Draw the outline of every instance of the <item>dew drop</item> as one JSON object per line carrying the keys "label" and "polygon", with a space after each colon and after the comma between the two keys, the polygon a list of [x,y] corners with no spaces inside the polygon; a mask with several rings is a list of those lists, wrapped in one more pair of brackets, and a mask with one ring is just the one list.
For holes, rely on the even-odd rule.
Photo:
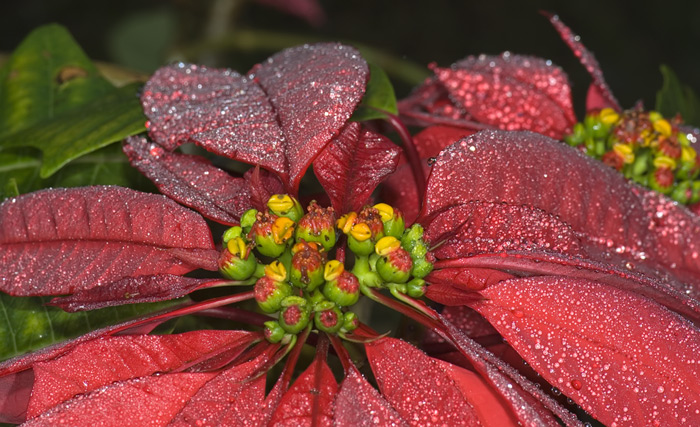
{"label": "dew drop", "polygon": [[572,379],[570,383],[573,389],[574,388],[575,390],[579,390],[581,389],[583,385],[582,382],[576,379]]}

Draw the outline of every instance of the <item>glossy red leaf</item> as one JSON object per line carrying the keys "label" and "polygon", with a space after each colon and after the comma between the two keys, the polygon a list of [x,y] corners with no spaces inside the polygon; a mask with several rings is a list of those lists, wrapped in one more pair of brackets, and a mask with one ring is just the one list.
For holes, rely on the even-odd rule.
{"label": "glossy red leaf", "polygon": [[377,390],[368,383],[357,370],[353,367],[344,379],[334,403],[334,414],[333,425],[350,427],[375,425],[390,426],[406,426],[410,424],[398,414]]}
{"label": "glossy red leaf", "polygon": [[150,143],[143,137],[134,136],[126,139],[122,148],[129,158],[131,165],[137,168],[153,182],[163,194],[178,202],[196,210],[203,215],[220,223],[230,225],[237,224],[241,216],[250,206],[251,192],[247,183],[243,178],[236,178],[215,166],[203,157],[169,152],[154,143]]}
{"label": "glossy red leaf", "polygon": [[195,331],[176,335],[139,335],[106,337],[90,341],[78,346],[65,355],[49,361],[36,363],[33,367],[35,378],[32,394],[27,413],[28,418],[32,418],[77,395],[95,390],[111,383],[175,370],[210,353],[218,352],[235,346],[240,347],[249,344],[253,335],[243,331]]}
{"label": "glossy red leaf", "polygon": [[458,306],[465,305],[473,301],[474,298],[480,298],[473,291],[480,290],[494,283],[514,277],[513,275],[499,270],[483,268],[442,268],[433,271],[426,279],[429,284],[426,290],[426,297],[432,300],[448,306]]}
{"label": "glossy red leaf", "polygon": [[491,322],[516,350],[548,381],[605,424],[632,425],[646,424],[663,425],[700,424],[700,367],[697,357],[700,352],[700,331],[686,320],[643,297],[595,282],[557,277],[537,277],[509,280],[492,286],[481,292],[487,299],[471,305]]}
{"label": "glossy red leaf", "polygon": [[74,398],[33,419],[28,420],[23,426],[44,426],[51,427],[59,425],[85,426],[94,425],[97,419],[101,425],[118,427],[130,425],[137,426],[146,423],[153,425],[165,425],[176,416],[191,396],[214,377],[217,373],[175,373],[163,375],[138,378],[116,383]]}
{"label": "glossy red leaf", "polygon": [[537,386],[525,378],[511,366],[488,351],[444,318],[436,313],[437,317],[445,327],[446,331],[436,330],[444,339],[454,344],[456,348],[471,364],[475,371],[497,391],[510,408],[515,417],[524,425],[551,426],[560,426],[562,421],[567,426],[580,426],[581,422]]}
{"label": "glossy red leaf", "polygon": [[253,68],[248,76],[244,77],[230,70],[220,70],[192,65],[179,64],[158,70],[146,85],[142,98],[145,112],[150,120],[149,131],[155,141],[171,149],[185,142],[192,141],[217,154],[266,168],[278,173],[289,191],[296,192],[300,179],[314,158],[332,138],[338,134],[363,96],[369,72],[366,63],[354,48],[337,44],[315,44],[286,49]]}
{"label": "glossy red leaf", "polygon": [[[603,76],[602,70],[594,56],[582,43],[579,36],[573,33],[571,29],[562,22],[558,16],[545,13],[566,44],[569,46],[581,63],[586,69],[593,79],[592,88],[589,88],[589,96],[587,100],[587,110],[603,107],[611,107],[618,111],[623,111],[610,90]],[[595,96],[591,96],[591,90],[595,91]]]}
{"label": "glossy red leaf", "polygon": [[273,174],[257,166],[250,169],[244,174],[244,178],[248,184],[251,193],[250,200],[250,207],[254,208],[260,211],[265,211],[267,202],[272,195],[284,193],[284,187],[277,177]]}
{"label": "glossy red leaf", "polygon": [[532,130],[560,140],[576,122],[571,99],[571,92],[567,77],[563,71],[550,62],[539,58],[516,55],[506,52],[499,56],[471,56],[456,63],[450,68],[434,68],[435,76],[447,90],[453,102],[464,110],[473,120],[507,130]]}
{"label": "glossy red leaf", "polygon": [[306,370],[296,380],[292,386],[283,396],[273,414],[270,425],[281,426],[294,426],[305,425],[324,426],[333,425],[333,402],[338,390],[338,386],[331,370],[322,358],[316,357]]}
{"label": "glossy red leaf", "polygon": [[237,425],[244,426],[266,425],[271,413],[271,408],[265,405],[265,386],[266,376],[258,370],[267,362],[267,358],[263,356],[224,371],[212,379],[187,401],[183,408],[168,425],[177,426],[233,426]]}
{"label": "glossy red leaf", "polygon": [[367,356],[382,394],[404,420],[409,420],[415,425],[477,425],[478,417],[474,408],[462,391],[437,359],[430,358],[417,348],[401,340],[390,338],[382,338],[365,345]]}
{"label": "glossy red leaf", "polygon": [[[571,228],[584,245],[588,253],[595,252],[607,253],[655,268],[659,266],[695,286],[678,290],[697,295],[700,272],[700,219],[684,208],[628,182],[614,170],[563,144],[538,134],[526,132],[483,131],[462,140],[443,151],[433,166],[428,182],[421,222],[428,225],[433,217],[448,208],[472,201],[530,206],[557,217]],[[568,237],[562,244],[570,245]]]}
{"label": "glossy red leaf", "polygon": [[369,202],[369,198],[376,187],[384,178],[396,169],[401,151],[398,147],[385,137],[362,128],[360,123],[354,122],[347,125],[338,136],[331,141],[319,155],[314,162],[314,173],[330,197],[333,208],[340,214],[352,211],[358,211]]}
{"label": "glossy red leaf", "polygon": [[33,295],[67,294],[120,280],[127,277],[156,274],[170,274],[181,275],[199,267],[210,267],[212,259],[218,258],[207,223],[197,214],[180,206],[163,196],[136,192],[125,188],[96,186],[82,188],[45,190],[7,200],[0,205],[0,248],[0,288],[7,293],[20,296]]}
{"label": "glossy red leaf", "polygon": [[79,291],[67,297],[59,297],[51,300],[50,305],[61,307],[64,311],[71,312],[97,309],[112,306],[127,304],[163,301],[182,297],[198,289],[217,285],[227,282],[221,279],[204,279],[190,278],[172,275],[155,275],[151,276],[140,276],[121,279],[106,286],[99,286],[86,290]]}

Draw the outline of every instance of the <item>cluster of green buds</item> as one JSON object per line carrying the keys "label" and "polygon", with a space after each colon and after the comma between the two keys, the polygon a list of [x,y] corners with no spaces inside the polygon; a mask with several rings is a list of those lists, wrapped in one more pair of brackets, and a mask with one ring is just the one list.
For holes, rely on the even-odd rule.
{"label": "cluster of green buds", "polygon": [[[242,214],[240,226],[231,227],[224,233],[219,268],[222,275],[243,285],[254,285],[254,297],[261,311],[276,315],[276,319],[265,322],[265,337],[272,342],[287,342],[292,336],[309,327],[342,336],[358,327],[359,319],[350,309],[359,299],[361,294],[371,294],[370,288],[388,289],[395,296],[422,297],[425,291],[424,277],[432,270],[432,257],[423,238],[423,229],[419,224],[406,229],[402,214],[391,206],[383,204],[363,208],[359,213],[351,212],[336,220],[334,208],[325,208],[312,201],[305,214],[298,201],[287,195],[274,195],[268,200],[266,212],[262,212],[252,209]],[[336,246],[342,232],[348,237],[340,240],[345,246],[341,252]],[[339,255],[342,261],[332,258]]]}
{"label": "cluster of green buds", "polygon": [[576,123],[571,134],[565,137],[565,141],[572,146],[580,148],[588,154],[621,172],[626,177],[640,184],[666,195],[683,204],[692,204],[700,201],[700,162],[693,146],[695,137],[680,130],[681,121],[679,117],[669,120],[664,118],[656,111],[645,112],[639,109],[629,110],[619,113],[610,108],[605,108],[597,112],[590,113],[586,116],[583,123]]}

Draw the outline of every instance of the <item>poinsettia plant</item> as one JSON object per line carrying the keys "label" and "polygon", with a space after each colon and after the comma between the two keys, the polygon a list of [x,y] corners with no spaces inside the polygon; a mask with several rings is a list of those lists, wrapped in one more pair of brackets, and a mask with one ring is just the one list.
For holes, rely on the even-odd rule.
{"label": "poinsettia plant", "polygon": [[[122,147],[132,166],[151,179],[162,195],[113,186],[48,189],[7,199],[0,206],[0,288],[13,296],[57,296],[50,303],[70,312],[190,297],[184,302],[0,363],[0,421],[33,425],[144,425],[332,425],[580,425],[591,417],[607,425],[692,425],[700,423],[700,301],[700,219],[686,208],[625,178],[612,168],[559,141],[576,126],[573,114],[565,105],[569,85],[562,71],[538,60],[507,56],[469,62],[478,78],[454,68],[453,81],[480,80],[485,86],[457,88],[474,108],[469,118],[451,117],[472,128],[429,127],[413,135],[395,114],[384,75],[350,46],[330,43],[295,47],[276,54],[245,73],[181,63],[159,69],[140,92],[148,134],[126,137]],[[436,97],[445,89],[428,82],[429,103],[416,105],[415,96],[401,103],[404,117],[436,120],[422,109],[454,108]],[[595,76],[598,98],[613,101],[591,56],[582,56]],[[168,333],[168,323],[191,318],[218,319],[211,323],[192,322],[190,330]],[[401,329],[386,327],[396,313],[408,321]],[[387,133],[375,119],[387,119],[395,132]],[[503,69],[504,76],[478,71],[485,67]],[[490,129],[474,132],[485,120]]]}

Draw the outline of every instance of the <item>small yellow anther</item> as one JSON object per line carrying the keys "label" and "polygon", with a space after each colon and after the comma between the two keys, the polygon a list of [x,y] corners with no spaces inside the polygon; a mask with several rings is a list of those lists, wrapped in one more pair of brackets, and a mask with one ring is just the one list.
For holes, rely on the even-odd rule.
{"label": "small yellow anther", "polygon": [[285,281],[287,277],[287,273],[286,269],[282,263],[276,260],[270,264],[264,267],[264,272],[266,276],[275,281],[280,282]]}
{"label": "small yellow anther", "polygon": [[683,146],[681,150],[681,157],[682,161],[686,163],[690,163],[694,162],[697,156],[696,150],[693,147],[689,146]]}
{"label": "small yellow anther", "polygon": [[240,258],[247,258],[247,246],[244,240],[240,237],[236,237],[231,239],[227,243],[227,248],[230,253]]}
{"label": "small yellow anther", "polygon": [[336,222],[336,226],[345,234],[348,234],[351,230],[354,224],[357,217],[358,216],[356,212],[350,212],[340,217]]}
{"label": "small yellow anther", "polygon": [[380,203],[373,206],[373,207],[378,210],[382,220],[384,222],[388,221],[392,219],[394,215],[394,209],[389,205],[384,203]]}
{"label": "small yellow anther", "polygon": [[330,281],[334,280],[342,274],[344,270],[344,265],[340,262],[336,260],[331,260],[326,263],[324,267],[324,278],[326,281]]}
{"label": "small yellow anther", "polygon": [[665,168],[672,169],[672,170],[676,168],[676,162],[674,159],[667,156],[660,155],[660,156],[655,157],[652,163],[658,169]]}
{"label": "small yellow anther", "polygon": [[369,227],[366,223],[359,223],[354,225],[350,231],[350,235],[354,238],[359,242],[367,241],[372,235],[371,231]]}
{"label": "small yellow anther", "polygon": [[672,130],[671,124],[666,120],[664,119],[660,119],[653,122],[653,127],[655,131],[662,135],[667,136],[671,136]]}
{"label": "small yellow anther", "polygon": [[624,163],[629,164],[633,163],[635,159],[635,155],[633,149],[631,145],[618,143],[613,146],[613,150],[617,154],[622,158]]}
{"label": "small yellow anther", "polygon": [[284,217],[280,217],[276,219],[271,227],[273,238],[276,244],[281,244],[285,242],[291,238],[293,234],[295,225],[294,221],[288,218]]}
{"label": "small yellow anther", "polygon": [[378,255],[383,256],[387,255],[393,252],[401,247],[401,244],[399,240],[392,236],[386,236],[377,241],[375,247],[375,251]]}
{"label": "small yellow anther", "polygon": [[268,208],[277,215],[285,214],[291,210],[294,206],[294,201],[289,195],[283,194],[276,194],[271,196],[267,203]]}
{"label": "small yellow anther", "polygon": [[601,122],[607,125],[611,125],[616,123],[620,117],[616,111],[611,108],[605,108],[600,111],[599,118]]}

